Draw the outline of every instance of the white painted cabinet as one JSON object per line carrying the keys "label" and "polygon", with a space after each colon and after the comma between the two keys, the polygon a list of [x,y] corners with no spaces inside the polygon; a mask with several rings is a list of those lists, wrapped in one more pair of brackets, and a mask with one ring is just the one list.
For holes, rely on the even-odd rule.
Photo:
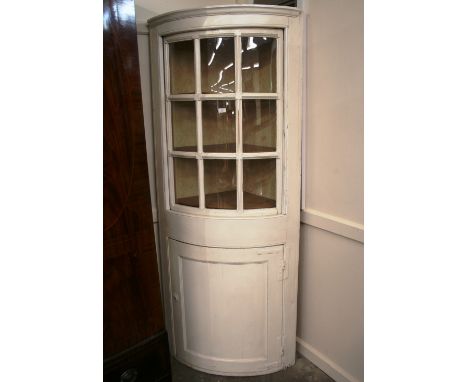
{"label": "white painted cabinet", "polygon": [[252,375],[273,372],[294,363],[296,322],[300,192],[301,71],[301,21],[298,9],[283,7],[237,5],[173,12],[149,20],[153,90],[153,106],[162,264],[161,273],[164,293],[166,321],[172,354],[182,362],[206,372],[231,375]]}

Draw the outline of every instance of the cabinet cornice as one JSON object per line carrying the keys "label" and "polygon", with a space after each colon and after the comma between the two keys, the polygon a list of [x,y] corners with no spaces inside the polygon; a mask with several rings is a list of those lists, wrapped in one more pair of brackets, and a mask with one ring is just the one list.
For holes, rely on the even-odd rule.
{"label": "cabinet cornice", "polygon": [[213,6],[193,9],[179,10],[166,13],[156,16],[148,20],[148,26],[151,27],[157,26],[169,22],[194,17],[212,16],[221,15],[240,15],[245,14],[268,15],[292,17],[298,17],[302,12],[296,8],[281,6],[257,5],[251,5],[239,4],[237,5],[227,5]]}

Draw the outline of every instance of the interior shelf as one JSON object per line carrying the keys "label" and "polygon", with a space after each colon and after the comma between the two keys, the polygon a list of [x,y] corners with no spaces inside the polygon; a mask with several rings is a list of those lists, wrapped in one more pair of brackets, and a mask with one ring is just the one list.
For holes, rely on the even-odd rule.
{"label": "interior shelf", "polygon": [[[217,193],[205,194],[205,204],[206,208],[217,209],[237,209],[237,195],[236,190],[231,190]],[[243,193],[244,205],[244,209],[272,208],[276,208],[276,200],[257,195],[244,191]],[[179,198],[175,203],[194,207],[198,207],[199,200],[197,195],[191,197]]]}
{"label": "interior shelf", "polygon": [[276,206],[276,200],[269,198],[261,196],[244,191],[243,193],[244,205],[244,209],[270,208],[275,208]]}
{"label": "interior shelf", "polygon": [[[203,152],[216,153],[214,152],[223,153],[227,152],[232,153],[236,152],[236,143],[226,143],[224,144],[217,144],[203,145]],[[275,148],[271,147],[248,144],[243,144],[243,151],[248,153],[253,152],[275,152]],[[174,151],[193,152],[197,152],[197,146],[183,146],[174,148]]]}

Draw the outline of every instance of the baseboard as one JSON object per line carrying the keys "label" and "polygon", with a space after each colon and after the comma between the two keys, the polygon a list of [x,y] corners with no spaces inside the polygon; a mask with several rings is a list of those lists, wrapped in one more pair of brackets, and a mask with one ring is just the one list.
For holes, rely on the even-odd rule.
{"label": "baseboard", "polygon": [[155,335],[128,349],[104,360],[104,382],[121,382],[121,377],[124,372],[134,369],[138,375],[134,382],[141,382],[170,381],[170,358],[167,332],[164,330]]}
{"label": "baseboard", "polygon": [[296,338],[297,344],[297,352],[307,359],[319,368],[337,382],[360,382],[357,378],[353,377],[334,362],[321,353],[315,348],[298,337]]}

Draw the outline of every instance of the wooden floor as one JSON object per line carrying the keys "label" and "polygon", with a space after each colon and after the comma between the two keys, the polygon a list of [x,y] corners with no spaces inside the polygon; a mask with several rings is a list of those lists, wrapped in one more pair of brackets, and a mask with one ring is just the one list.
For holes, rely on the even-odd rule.
{"label": "wooden floor", "polygon": [[171,364],[172,382],[239,382],[243,381],[250,382],[303,382],[307,381],[316,382],[333,382],[335,381],[309,361],[298,354],[295,365],[284,370],[272,374],[252,377],[230,377],[207,374],[202,372],[197,371],[188,367],[172,358]]}

